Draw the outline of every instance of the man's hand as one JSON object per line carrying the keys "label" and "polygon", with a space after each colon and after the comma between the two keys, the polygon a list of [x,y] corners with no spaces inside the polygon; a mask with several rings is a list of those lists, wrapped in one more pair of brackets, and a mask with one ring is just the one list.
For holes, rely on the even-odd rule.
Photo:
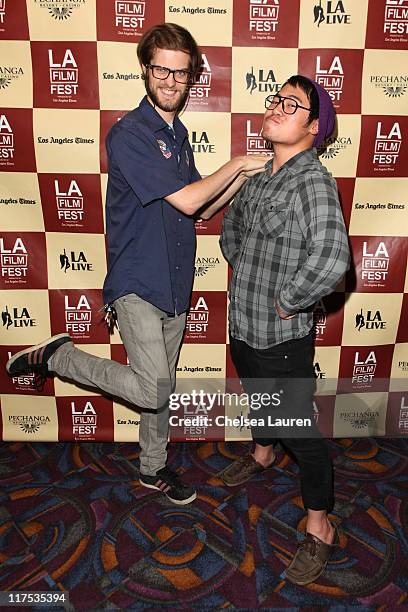
{"label": "man's hand", "polygon": [[266,154],[256,154],[254,155],[240,156],[243,164],[242,171],[245,175],[250,176],[265,169],[266,163],[270,160],[270,156]]}
{"label": "man's hand", "polygon": [[289,315],[283,311],[281,307],[280,307],[275,298],[274,302],[275,308],[280,318],[286,320],[294,318],[296,315],[297,314]]}

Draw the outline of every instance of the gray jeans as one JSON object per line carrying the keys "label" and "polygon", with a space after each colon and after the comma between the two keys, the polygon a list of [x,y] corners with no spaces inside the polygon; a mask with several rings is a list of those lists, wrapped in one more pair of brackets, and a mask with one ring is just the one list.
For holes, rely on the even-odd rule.
{"label": "gray jeans", "polygon": [[70,343],[63,344],[54,354],[48,363],[49,369],[60,376],[81,384],[94,386],[108,394],[122,398],[142,409],[139,428],[140,458],[140,471],[147,475],[153,475],[166,464],[169,411],[168,398],[175,386],[175,370],[185,325],[186,315],[170,316],[133,293],[116,300],[114,304],[117,314],[121,337],[126,350],[130,367],[123,365],[111,360],[97,357],[82,351]]}

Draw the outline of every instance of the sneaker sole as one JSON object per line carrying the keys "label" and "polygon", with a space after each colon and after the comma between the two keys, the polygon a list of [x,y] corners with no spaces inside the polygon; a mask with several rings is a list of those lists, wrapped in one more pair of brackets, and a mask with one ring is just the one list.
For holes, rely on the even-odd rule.
{"label": "sneaker sole", "polygon": [[41,343],[37,345],[29,347],[17,353],[10,358],[6,364],[6,369],[9,374],[10,372],[10,368],[17,359],[26,354],[34,351],[39,349],[56,340],[66,337],[70,338],[72,340],[69,334],[65,333],[62,333],[47,339]]}
{"label": "sneaker sole", "polygon": [[[173,503],[179,505],[185,505],[190,503],[195,500],[197,496],[196,492],[188,498],[184,500],[176,500],[166,493],[163,494]],[[139,479],[140,484],[145,487],[148,488],[153,489],[162,493],[163,493],[160,488],[155,486],[155,485],[148,484]]]}

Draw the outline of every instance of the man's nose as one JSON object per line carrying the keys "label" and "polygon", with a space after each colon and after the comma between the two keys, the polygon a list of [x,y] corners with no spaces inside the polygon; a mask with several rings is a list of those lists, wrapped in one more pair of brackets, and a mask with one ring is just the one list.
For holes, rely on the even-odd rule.
{"label": "man's nose", "polygon": [[174,77],[174,73],[172,72],[171,71],[166,79],[165,78],[166,83],[168,83],[170,85],[176,84],[176,81]]}

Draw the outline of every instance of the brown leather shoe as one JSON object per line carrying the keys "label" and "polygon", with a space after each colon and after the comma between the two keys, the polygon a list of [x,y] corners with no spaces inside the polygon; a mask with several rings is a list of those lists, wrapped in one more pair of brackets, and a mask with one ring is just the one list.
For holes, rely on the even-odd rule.
{"label": "brown leather shoe", "polygon": [[334,531],[333,543],[329,545],[325,543],[317,537],[309,533],[307,533],[303,541],[299,542],[297,551],[292,561],[286,571],[286,578],[291,582],[298,585],[306,585],[315,581],[324,571],[328,561],[339,543],[339,536],[337,526],[332,524]]}
{"label": "brown leather shoe", "polygon": [[251,454],[248,454],[235,461],[220,474],[220,477],[227,486],[236,486],[244,483],[251,479],[255,475],[264,471],[270,468],[272,464],[266,468],[265,468],[253,458]]}

